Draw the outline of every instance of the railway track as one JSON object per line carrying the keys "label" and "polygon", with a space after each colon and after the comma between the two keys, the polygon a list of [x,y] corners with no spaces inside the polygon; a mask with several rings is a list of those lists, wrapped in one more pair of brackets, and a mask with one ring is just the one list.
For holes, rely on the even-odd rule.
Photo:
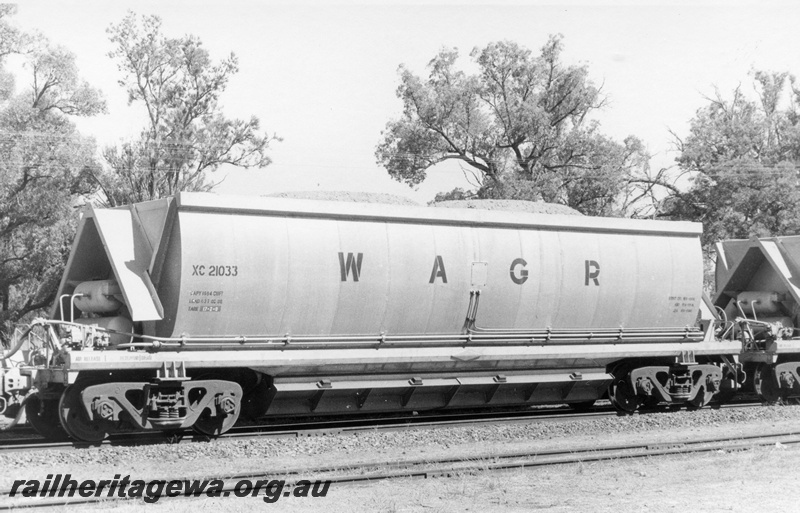
{"label": "railway track", "polygon": [[[342,419],[297,423],[262,424],[235,427],[218,439],[243,439],[259,437],[309,437],[374,430],[400,430],[414,428],[433,428],[490,423],[536,422],[554,422],[615,416],[616,412],[609,406],[599,406],[590,411],[578,412],[565,408],[547,408],[515,411],[452,413],[429,415],[352,419]],[[45,441],[30,428],[19,427],[19,436],[7,431],[4,438],[0,439],[0,454],[7,452],[123,445],[164,444],[203,442],[210,440],[207,436],[196,434],[190,430],[168,434],[147,432],[112,436],[102,442],[91,444],[68,441]]]}
{"label": "railway track", "polygon": [[[472,453],[461,457],[414,459],[394,461],[372,461],[355,464],[285,469],[279,472],[269,471],[211,476],[205,476],[205,481],[218,480],[222,483],[215,496],[260,498],[259,489],[242,495],[242,482],[260,483],[282,482],[281,486],[290,489],[302,482],[323,482],[340,485],[404,478],[444,478],[472,473],[532,468],[545,466],[639,458],[649,458],[717,451],[738,451],[779,444],[783,446],[800,446],[800,430],[771,432],[750,436],[697,438],[675,443],[653,443],[611,444],[603,446],[569,446],[553,450],[496,452],[481,454]],[[0,492],[0,510],[24,507],[57,507],[102,502],[106,504],[132,499],[126,496],[106,495],[98,497],[29,497],[9,496],[9,489]],[[183,482],[186,476],[161,476],[148,481]],[[191,497],[208,497],[205,492],[171,495],[172,499]]]}
{"label": "railway track", "polygon": [[[486,424],[508,424],[518,422],[561,422],[612,417],[619,415],[610,405],[599,405],[587,411],[577,411],[567,408],[547,408],[494,412],[462,412],[393,417],[325,420],[301,423],[284,423],[237,426],[218,438],[228,440],[245,439],[261,437],[309,437],[368,431],[379,429],[384,431],[425,428],[429,429]],[[167,434],[148,432],[114,435],[101,442],[91,444],[67,440],[61,441],[46,441],[28,427],[18,427],[19,437],[12,432],[4,432],[5,437],[0,440],[0,453],[109,446],[127,446],[207,442],[210,438],[189,430]],[[743,408],[760,407],[760,403],[747,402],[723,405],[719,408]],[[635,413],[641,415],[667,411],[667,407]]]}

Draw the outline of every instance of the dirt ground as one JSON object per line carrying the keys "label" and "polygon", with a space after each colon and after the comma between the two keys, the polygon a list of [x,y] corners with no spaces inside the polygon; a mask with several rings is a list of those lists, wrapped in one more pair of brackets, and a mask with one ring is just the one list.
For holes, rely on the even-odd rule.
{"label": "dirt ground", "polygon": [[[507,471],[488,471],[431,479],[404,479],[353,484],[332,484],[325,497],[278,496],[273,504],[263,501],[264,496],[190,499],[163,497],[153,505],[136,500],[79,507],[83,510],[133,512],[142,509],[167,512],[196,511],[228,512],[250,510],[314,512],[490,512],[521,511],[576,512],[711,512],[726,511],[755,513],[799,510],[800,490],[796,469],[800,448],[779,445],[737,452],[718,452],[643,459],[618,460]],[[257,469],[264,471],[365,461],[387,461],[460,455],[481,462],[500,452],[609,445],[635,441],[651,444],[709,437],[721,431],[731,437],[770,432],[800,431],[799,407],[765,410],[760,420],[716,421],[724,412],[681,412],[645,417],[630,432],[616,433],[603,429],[579,435],[547,437],[534,440],[505,437],[511,427],[488,427],[497,437],[483,435],[473,443],[464,442],[464,434],[477,434],[473,427],[447,431],[413,430],[395,435],[407,446],[386,445],[387,435],[363,436],[337,435],[318,441],[311,439],[284,442],[281,448],[296,447],[291,454],[268,453],[265,441],[249,442],[243,446],[223,440],[198,445],[188,454],[185,445],[132,448],[97,448],[74,452],[56,451],[6,458],[0,468],[0,488],[7,491],[13,479],[43,478],[47,473],[70,472],[83,478],[110,479],[115,473],[130,474],[132,479],[210,476]],[[689,427],[677,428],[680,422],[693,418],[700,422]],[[632,419],[612,420],[628,427]],[[162,455],[158,458],[146,456],[148,452]],[[314,446],[324,446],[325,450],[312,451]]]}
{"label": "dirt ground", "polygon": [[[326,497],[282,498],[270,505],[259,498],[193,499],[164,499],[145,508],[152,511],[212,511],[217,512],[257,510],[336,513],[341,512],[516,512],[545,511],[554,513],[583,511],[596,513],[609,512],[760,512],[797,511],[800,495],[796,473],[797,449],[774,447],[731,453],[714,453],[643,460],[622,460],[511,471],[490,472],[435,479],[407,479],[352,485],[332,485]],[[137,511],[142,507],[140,502],[112,509],[122,512]],[[101,505],[89,509],[104,512],[113,508]]]}

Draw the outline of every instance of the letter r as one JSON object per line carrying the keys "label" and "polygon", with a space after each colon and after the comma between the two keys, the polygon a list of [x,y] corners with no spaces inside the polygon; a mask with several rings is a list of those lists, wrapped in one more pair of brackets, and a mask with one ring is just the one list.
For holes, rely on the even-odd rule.
{"label": "letter r", "polygon": [[585,286],[589,286],[590,279],[594,284],[595,286],[599,286],[599,278],[600,268],[598,262],[591,260],[585,260]]}

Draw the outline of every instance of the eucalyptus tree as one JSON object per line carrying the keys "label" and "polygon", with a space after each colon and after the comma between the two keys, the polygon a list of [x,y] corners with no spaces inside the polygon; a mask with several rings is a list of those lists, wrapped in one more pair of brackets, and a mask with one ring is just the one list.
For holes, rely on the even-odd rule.
{"label": "eucalyptus tree", "polygon": [[748,238],[752,236],[788,235],[800,233],[800,188],[797,181],[800,168],[800,90],[790,73],[754,71],[751,78],[754,94],[748,95],[741,85],[726,98],[719,90],[691,119],[688,135],[675,138],[680,152],[677,162],[680,168],[691,175],[693,180],[688,190],[674,190],[672,197],[665,205],[663,215],[702,222],[704,226],[703,243],[709,253],[715,241],[728,238]]}
{"label": "eucalyptus tree", "polygon": [[[43,36],[26,34],[14,27],[9,18],[15,11],[14,6],[0,5],[0,132],[0,307],[1,337],[5,340],[16,322],[52,303],[74,232],[75,206],[93,191],[91,175],[96,166],[94,141],[79,134],[70,118],[77,116],[90,116],[105,111],[105,103],[99,92],[80,78],[73,54],[64,48],[50,44]],[[22,86],[17,90],[15,77],[3,67],[5,57],[15,55],[23,61],[23,73],[19,76]]]}
{"label": "eucalyptus tree", "polygon": [[113,205],[168,196],[181,191],[202,191],[212,189],[217,184],[209,179],[209,173],[226,164],[244,167],[265,167],[272,161],[267,153],[269,146],[278,137],[260,133],[260,120],[254,116],[247,120],[231,119],[223,114],[219,101],[231,78],[238,70],[238,62],[234,53],[215,64],[197,36],[171,38],[162,34],[160,17],[154,16],[138,16],[130,12],[122,21],[106,30],[115,49],[108,55],[116,61],[121,77],[119,84],[127,90],[129,104],[142,108],[146,121],[138,138],[119,147],[105,148],[104,155],[113,172],[99,177],[108,204]]}
{"label": "eucalyptus tree", "polygon": [[[587,65],[566,65],[562,60],[563,45],[561,36],[551,36],[538,55],[513,42],[496,42],[470,52],[478,71],[470,74],[456,67],[458,52],[454,49],[444,49],[428,63],[428,79],[423,79],[404,66],[400,66],[400,84],[396,93],[403,103],[403,116],[388,123],[376,151],[377,160],[395,180],[414,186],[424,181],[431,167],[449,160],[458,161],[478,179],[478,197],[544,200],[567,205],[588,214],[605,215],[618,214],[629,207],[630,202],[646,194],[646,189],[634,190],[649,171],[646,151],[641,141],[632,136],[620,143],[603,134],[593,114],[606,103],[601,91],[590,79]],[[449,196],[460,197],[465,192],[457,189]]]}

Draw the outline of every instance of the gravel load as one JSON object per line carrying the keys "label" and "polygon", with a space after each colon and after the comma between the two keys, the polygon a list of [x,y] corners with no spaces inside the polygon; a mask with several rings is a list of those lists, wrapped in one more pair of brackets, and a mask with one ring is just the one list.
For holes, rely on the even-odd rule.
{"label": "gravel load", "polygon": [[478,209],[547,214],[576,215],[584,215],[570,207],[563,205],[551,203],[517,200],[474,199],[470,200],[456,200],[433,203],[432,206],[436,207],[455,208]]}
{"label": "gravel load", "polygon": [[344,191],[295,191],[291,192],[284,192],[267,195],[266,197],[272,197],[296,199],[303,199],[333,201],[341,201],[367,203],[375,203],[401,205],[419,206],[419,203],[405,197],[382,193],[375,193]]}
{"label": "gravel load", "polygon": [[[545,214],[582,215],[579,211],[563,205],[541,202],[517,200],[475,199],[468,200],[455,200],[430,203],[431,207],[493,210]],[[295,191],[270,194],[265,197],[270,197],[332,201],[338,201],[400,205],[420,206],[420,204],[408,198],[391,194],[343,191]]]}

